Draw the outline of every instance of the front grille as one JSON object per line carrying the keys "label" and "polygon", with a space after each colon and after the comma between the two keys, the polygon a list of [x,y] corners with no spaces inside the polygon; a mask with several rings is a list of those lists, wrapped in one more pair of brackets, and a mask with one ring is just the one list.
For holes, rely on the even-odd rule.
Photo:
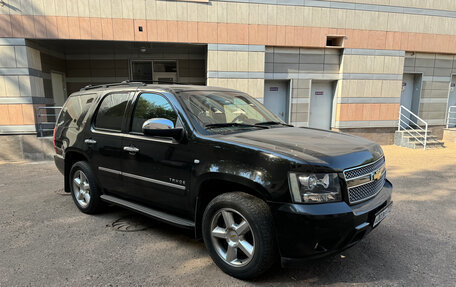
{"label": "front grille", "polygon": [[351,204],[363,201],[368,199],[376,195],[382,188],[384,184],[386,176],[386,173],[384,173],[380,180],[370,182],[366,184],[359,186],[351,188],[350,188],[348,192],[349,196],[349,200]]}
{"label": "front grille", "polygon": [[371,164],[367,165],[357,168],[351,169],[344,171],[344,173],[346,180],[352,179],[361,176],[372,173],[373,172],[381,168],[385,163],[385,159],[383,156],[382,158]]}
{"label": "front grille", "polygon": [[[382,158],[373,163],[356,168],[349,169],[344,171],[344,175],[347,183],[348,189],[348,195],[349,203],[352,204],[358,203],[367,200],[372,197],[376,195],[382,189],[386,179],[386,172],[383,171],[383,173],[379,179],[375,180],[373,175],[380,170],[383,170],[385,163],[384,156]],[[366,181],[362,184],[355,186],[359,180],[359,178]]]}

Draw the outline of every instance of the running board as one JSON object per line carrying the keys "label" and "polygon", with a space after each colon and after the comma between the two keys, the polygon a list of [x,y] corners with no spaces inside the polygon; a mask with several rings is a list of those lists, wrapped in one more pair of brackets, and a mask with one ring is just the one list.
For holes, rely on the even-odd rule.
{"label": "running board", "polygon": [[134,211],[136,211],[147,216],[180,226],[190,228],[194,228],[196,224],[192,221],[173,215],[147,207],[122,199],[112,196],[103,194],[100,197],[103,201],[124,207]]}

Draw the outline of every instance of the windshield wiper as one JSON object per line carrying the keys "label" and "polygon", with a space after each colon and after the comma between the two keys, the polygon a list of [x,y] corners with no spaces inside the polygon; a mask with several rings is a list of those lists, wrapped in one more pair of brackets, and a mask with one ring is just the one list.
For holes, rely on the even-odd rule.
{"label": "windshield wiper", "polygon": [[266,129],[270,128],[266,126],[261,126],[248,124],[236,123],[216,123],[212,124],[209,124],[205,125],[205,128],[211,128],[228,127],[251,127],[258,128]]}
{"label": "windshield wiper", "polygon": [[291,127],[293,127],[293,125],[291,125],[275,121],[268,121],[264,122],[261,122],[254,124],[258,126],[265,125],[281,125]]}

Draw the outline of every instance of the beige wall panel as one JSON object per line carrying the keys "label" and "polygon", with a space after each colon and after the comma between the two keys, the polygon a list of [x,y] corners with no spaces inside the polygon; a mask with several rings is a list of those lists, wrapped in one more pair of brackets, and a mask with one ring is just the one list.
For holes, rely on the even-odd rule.
{"label": "beige wall panel", "polygon": [[278,5],[276,7],[276,17],[277,25],[293,25],[293,17],[292,19],[293,12],[290,6]]}
{"label": "beige wall panel", "polygon": [[269,19],[268,16],[268,5],[259,5],[258,8],[258,24],[260,24],[264,25],[268,24]]}
{"label": "beige wall panel", "polygon": [[15,47],[13,46],[0,46],[0,67],[16,67],[15,52]]}
{"label": "beige wall panel", "polygon": [[44,14],[47,15],[52,15],[50,16],[56,15],[55,2],[54,0],[43,0],[44,7]]}
{"label": "beige wall panel", "polygon": [[100,9],[100,17],[105,18],[111,18],[112,16],[112,5],[111,0],[98,0]]}
{"label": "beige wall panel", "polygon": [[[154,0],[146,0],[146,7],[145,9],[146,19],[150,20],[151,19],[157,19],[156,12],[156,1]],[[187,7],[187,12],[188,10],[188,5]]]}
{"label": "beige wall panel", "polygon": [[[101,12],[100,1],[98,0],[91,0],[88,2],[89,6],[89,13],[90,17],[101,17]],[[56,2],[58,2],[57,0]]]}
{"label": "beige wall panel", "polygon": [[[207,22],[208,20],[208,6],[203,4],[197,4],[196,10],[197,12],[197,21],[203,22]],[[231,4],[233,3],[228,3]],[[169,20],[171,20],[170,18]]]}
{"label": "beige wall panel", "polygon": [[[67,1],[67,15],[72,17],[76,17],[80,15],[79,14],[78,1]],[[101,6],[106,8],[110,7],[111,4],[111,0],[99,0],[101,1],[101,5],[110,5],[108,6]],[[107,15],[104,17],[111,17],[111,14]],[[109,9],[109,13],[111,13],[110,8]],[[104,9],[103,9],[102,11],[108,11]]]}
{"label": "beige wall panel", "polygon": [[111,0],[111,4],[112,16],[114,18],[122,18],[122,0]]}
{"label": "beige wall panel", "polygon": [[15,66],[19,68],[27,68],[28,66],[27,54],[26,47],[24,46],[15,46],[14,48],[15,52],[15,56],[16,62]]}
{"label": "beige wall panel", "polygon": [[32,90],[31,85],[31,77],[29,76],[18,76],[18,80],[20,96],[25,97],[31,97],[36,92]]}
{"label": "beige wall panel", "polygon": [[6,95],[4,96],[11,97],[20,97],[19,83],[18,76],[5,76],[4,78]]}
{"label": "beige wall panel", "polygon": [[88,17],[90,16],[89,7],[89,0],[74,0],[78,2],[78,11],[79,17]]}
{"label": "beige wall panel", "polygon": [[252,72],[263,72],[265,69],[265,53],[263,52],[250,52],[249,55],[249,71]]}
{"label": "beige wall panel", "polygon": [[[175,1],[168,1],[167,10],[167,20],[176,20],[177,18],[177,2]],[[207,17],[206,20],[207,22]]]}
{"label": "beige wall panel", "polygon": [[[67,8],[67,0],[56,0],[55,3],[56,14],[60,16],[66,16],[68,15]],[[24,11],[23,10],[23,15],[29,15],[32,13],[24,13]],[[94,3],[98,3],[98,0],[95,0]],[[32,0],[28,0],[26,1],[30,1]],[[92,3],[92,2],[93,1],[89,2]],[[23,0],[21,1],[24,2]],[[29,7],[28,9],[30,9]],[[98,9],[99,11],[99,8]]]}
{"label": "beige wall panel", "polygon": [[227,22],[227,2],[219,2],[217,6],[217,22]]}
{"label": "beige wall panel", "polygon": [[208,51],[207,58],[207,70],[210,71],[217,71],[218,69],[218,64],[217,51]]}
{"label": "beige wall panel", "polygon": [[249,57],[249,52],[236,52],[236,71],[249,71],[249,65],[250,61],[254,61],[255,60],[251,58],[251,54]]}
{"label": "beige wall panel", "polygon": [[188,13],[187,18],[188,16],[188,21],[197,21],[197,8],[199,4],[198,3],[188,2],[187,5],[188,9]]}
{"label": "beige wall panel", "polygon": [[226,70],[228,66],[228,59],[226,53],[222,53],[222,51],[218,52],[217,53],[217,61],[218,71],[226,71]]}
{"label": "beige wall panel", "polygon": [[267,5],[267,24],[270,25],[276,25],[277,23],[277,5]]}
{"label": "beige wall panel", "polygon": [[236,8],[236,18],[235,18],[237,23],[248,24],[249,22],[249,15],[250,5],[247,3],[237,3]]}
{"label": "beige wall panel", "polygon": [[146,15],[145,13],[146,9],[145,4],[146,6],[145,0],[134,0],[132,4],[133,4],[133,17],[136,19],[146,19]]}
{"label": "beige wall panel", "polygon": [[207,86],[218,86],[218,79],[216,78],[208,78],[207,81]]}
{"label": "beige wall panel", "polygon": [[232,87],[236,87],[236,89],[237,89],[244,92],[249,93],[249,79],[237,79],[235,85]]}
{"label": "beige wall panel", "polygon": [[302,7],[303,21],[303,25],[306,26],[311,26],[312,24],[312,8],[310,7]]}
{"label": "beige wall panel", "polygon": [[[33,15],[44,15],[44,0],[33,0],[33,4],[32,8],[33,12]],[[1,8],[0,6],[0,12],[2,8]],[[7,9],[5,8],[3,8],[3,9]]]}
{"label": "beige wall panel", "polygon": [[213,2],[209,5],[207,5],[208,13],[208,22],[211,22],[216,23],[218,21],[217,8],[218,2]]}
{"label": "beige wall panel", "polygon": [[[159,20],[167,20],[167,1],[156,1],[156,19]],[[196,10],[195,13],[195,18],[197,14],[196,15]]]}
{"label": "beige wall panel", "polygon": [[322,8],[313,7],[311,8],[312,22],[314,24],[310,25],[316,27],[321,26],[321,14]]}
{"label": "beige wall panel", "polygon": [[330,27],[330,11],[333,9],[323,8],[322,7],[321,12],[320,26],[325,27]]}
{"label": "beige wall panel", "polygon": [[[249,9],[248,22],[250,24],[259,24],[259,4],[251,4]],[[261,6],[263,6],[262,4]]]}
{"label": "beige wall panel", "polygon": [[188,21],[188,2],[180,2],[176,3],[176,20],[179,21]]}
{"label": "beige wall panel", "polygon": [[[130,19],[133,18],[133,0],[122,0],[122,18]],[[167,6],[170,6],[171,3],[173,3],[171,0]]]}
{"label": "beige wall panel", "polygon": [[230,22],[236,22],[237,18],[237,4],[233,2],[226,2],[226,8],[225,12],[227,16],[227,21]]}
{"label": "beige wall panel", "polygon": [[0,97],[4,97],[8,96],[6,94],[6,83],[5,78],[4,76],[0,76]]}

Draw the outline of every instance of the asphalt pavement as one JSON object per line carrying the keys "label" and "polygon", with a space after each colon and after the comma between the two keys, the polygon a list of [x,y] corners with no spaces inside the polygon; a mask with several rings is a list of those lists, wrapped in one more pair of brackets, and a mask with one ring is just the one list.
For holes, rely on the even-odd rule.
{"label": "asphalt pavement", "polygon": [[192,238],[192,233],[113,207],[102,214],[91,216],[79,212],[69,195],[62,192],[63,179],[52,162],[0,164],[0,286],[238,286],[406,286],[456,286],[456,145],[443,150],[431,151],[413,151],[396,147],[384,147],[387,158],[388,177],[394,183],[393,210],[380,226],[358,244],[339,255],[311,263],[299,269],[282,269],[277,266],[259,279],[247,282],[238,280],[223,273],[212,262],[202,242]]}

